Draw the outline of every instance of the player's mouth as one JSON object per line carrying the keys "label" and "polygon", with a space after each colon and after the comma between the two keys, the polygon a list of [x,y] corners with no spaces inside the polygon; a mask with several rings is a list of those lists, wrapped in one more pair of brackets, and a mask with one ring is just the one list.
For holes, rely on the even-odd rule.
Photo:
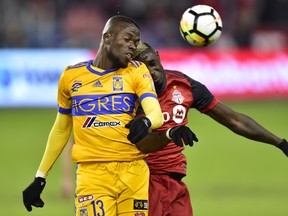
{"label": "player's mouth", "polygon": [[126,56],[129,61],[130,61],[134,60],[132,59],[133,53],[126,53]]}

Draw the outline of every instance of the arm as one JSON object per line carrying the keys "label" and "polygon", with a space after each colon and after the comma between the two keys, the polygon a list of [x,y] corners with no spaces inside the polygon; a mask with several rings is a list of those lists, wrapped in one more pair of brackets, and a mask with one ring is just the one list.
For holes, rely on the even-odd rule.
{"label": "arm", "polygon": [[41,177],[45,179],[53,165],[61,153],[67,142],[70,136],[72,128],[72,118],[71,114],[64,114],[58,113],[56,119],[52,128],[50,132],[43,157],[35,177]]}
{"label": "arm", "polygon": [[136,143],[135,143],[137,148],[142,152],[146,154],[152,152],[159,150],[166,146],[171,140],[167,138],[166,133],[166,131],[162,131],[160,132],[151,132],[141,140]]}
{"label": "arm", "polygon": [[194,142],[198,142],[198,138],[196,136],[189,127],[183,125],[181,126],[175,126],[165,131],[155,132],[151,132],[145,137],[143,139],[136,143],[136,147],[141,151],[144,153],[148,153],[157,151],[161,149],[167,145],[168,143],[173,142],[178,146],[183,147],[183,145],[186,145],[193,146]]}
{"label": "arm", "polygon": [[160,105],[156,97],[146,97],[141,101],[141,105],[143,108],[145,115],[139,116],[134,119],[126,125],[124,127],[129,128],[130,132],[127,137],[130,142],[135,144],[148,135],[149,129],[155,129],[161,127],[163,123],[162,111],[161,110]]}
{"label": "arm", "polygon": [[163,124],[163,120],[161,108],[159,103],[157,99],[153,97],[146,97],[141,101],[141,105],[147,118],[151,121],[151,129],[155,129],[161,127]]}
{"label": "arm", "polygon": [[62,194],[64,198],[66,198],[71,197],[73,189],[74,184],[73,183],[72,169],[71,150],[75,141],[74,140],[73,135],[68,141],[62,153]]}
{"label": "arm", "polygon": [[62,114],[58,113],[56,119],[49,135],[44,154],[35,178],[33,182],[22,192],[23,198],[23,202],[27,210],[28,211],[32,211],[32,206],[39,207],[43,207],[44,203],[40,197],[41,194],[44,188],[46,183],[45,179],[52,167],[58,157],[66,144],[71,132],[72,126],[72,118],[70,114]]}
{"label": "arm", "polygon": [[225,126],[235,133],[249,139],[277,146],[284,140],[280,138],[273,134],[263,127],[250,117],[240,113],[236,112],[222,103],[218,102],[218,104],[213,108],[209,111],[205,113],[216,121]]}

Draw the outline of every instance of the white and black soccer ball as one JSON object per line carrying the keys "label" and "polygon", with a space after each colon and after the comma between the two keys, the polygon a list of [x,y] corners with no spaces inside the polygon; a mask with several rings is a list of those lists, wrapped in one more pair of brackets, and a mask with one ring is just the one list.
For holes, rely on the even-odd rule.
{"label": "white and black soccer ball", "polygon": [[215,9],[210,6],[206,5],[196,5],[187,9],[183,14],[180,23],[180,32],[184,40],[186,40],[190,45],[197,46],[207,46],[212,44],[219,39],[221,34],[223,25],[222,20],[219,14]]}

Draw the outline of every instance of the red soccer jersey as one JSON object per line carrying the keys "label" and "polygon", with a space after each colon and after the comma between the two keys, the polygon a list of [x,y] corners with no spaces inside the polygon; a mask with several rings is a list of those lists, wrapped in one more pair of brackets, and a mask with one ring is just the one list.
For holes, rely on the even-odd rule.
{"label": "red soccer jersey", "polygon": [[[190,108],[195,108],[201,112],[205,112],[211,109],[216,105],[218,101],[206,87],[199,82],[192,79],[186,75],[178,71],[165,70],[166,72],[166,85],[163,91],[158,96],[162,111],[164,120],[164,124],[155,131],[162,131],[175,126],[186,125],[188,120],[187,115]],[[166,146],[160,150],[149,154],[147,158],[145,158],[149,166],[151,174],[175,173],[179,173],[186,176],[186,157],[182,153],[183,147],[176,146],[172,141]]]}

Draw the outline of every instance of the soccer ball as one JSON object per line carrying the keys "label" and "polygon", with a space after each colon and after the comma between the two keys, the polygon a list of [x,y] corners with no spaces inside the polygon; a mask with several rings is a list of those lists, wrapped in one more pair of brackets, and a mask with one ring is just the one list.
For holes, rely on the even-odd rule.
{"label": "soccer ball", "polygon": [[180,23],[180,32],[184,40],[186,40],[190,45],[197,46],[207,46],[212,44],[219,39],[222,31],[223,24],[220,16],[216,10],[210,6],[206,5],[196,5],[187,9],[183,14]]}

